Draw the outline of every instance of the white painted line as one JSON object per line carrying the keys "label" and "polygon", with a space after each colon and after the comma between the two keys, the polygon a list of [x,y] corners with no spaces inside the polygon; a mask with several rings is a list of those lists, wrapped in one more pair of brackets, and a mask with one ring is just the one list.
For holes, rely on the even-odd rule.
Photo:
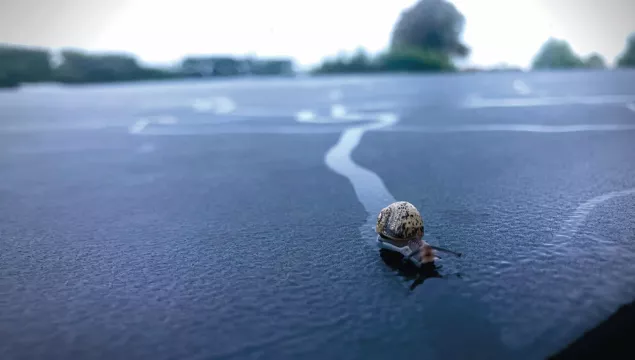
{"label": "white painted line", "polygon": [[313,112],[306,110],[302,111],[301,111],[296,114],[296,120],[299,122],[306,123],[311,122],[315,120],[316,116]]}
{"label": "white painted line", "polygon": [[337,122],[345,121],[350,122],[367,120],[370,121],[382,121],[378,118],[385,114],[383,113],[378,114],[358,113],[352,113],[347,110],[343,105],[336,105],[331,106],[331,117]]}
{"label": "white painted line", "polygon": [[519,132],[542,133],[562,133],[581,132],[604,131],[635,131],[635,125],[623,124],[589,124],[567,125],[548,125],[526,124],[481,124],[479,125],[465,125],[443,126],[400,126],[380,130],[382,131],[395,132],[442,133],[475,132]]}
{"label": "white painted line", "polygon": [[168,115],[162,116],[152,116],[144,118],[141,118],[131,126],[129,128],[129,134],[138,134],[142,132],[149,125],[153,123],[164,125],[172,125],[178,123],[178,118]]}
{"label": "white painted line", "polygon": [[269,135],[292,134],[304,135],[327,134],[340,134],[342,130],[341,126],[335,126],[338,124],[331,124],[318,127],[306,127],[294,125],[275,125],[263,127],[225,127],[221,128],[212,126],[208,127],[190,127],[186,128],[178,127],[171,128],[163,127],[153,127],[148,129],[147,132],[153,135],[164,136],[180,135],[197,136],[222,135],[231,134],[265,134]]}
{"label": "white painted line", "polygon": [[191,106],[195,111],[204,113],[207,112],[214,112],[220,114],[227,114],[232,112],[236,110],[236,105],[230,98],[226,97],[214,97],[207,99],[195,99]]}
{"label": "white painted line", "polygon": [[150,120],[146,118],[141,118],[143,119],[140,119],[134,124],[130,127],[129,128],[129,133],[132,134],[138,134],[142,132],[146,127],[146,126],[150,124]]}
{"label": "white painted line", "polygon": [[513,86],[514,90],[518,93],[522,95],[527,95],[531,93],[531,90],[527,84],[523,81],[519,79],[515,80],[514,79]]}
{"label": "white painted line", "polygon": [[296,121],[303,123],[324,124],[333,124],[366,121],[374,121],[372,122],[382,121],[386,118],[396,118],[396,115],[391,113],[349,113],[343,105],[333,105],[330,112],[330,116],[319,116],[311,111],[305,110],[296,113],[295,117]]}
{"label": "white painted line", "polygon": [[398,121],[398,118],[396,114],[388,113],[383,113],[385,114],[381,114],[378,116],[378,120],[383,123],[387,123],[394,124]]}
{"label": "white painted line", "polygon": [[581,204],[565,222],[558,234],[555,235],[558,237],[570,238],[576,235],[579,228],[586,220],[591,211],[597,206],[602,203],[617,197],[629,196],[630,195],[635,195],[635,188],[621,191],[610,192],[593,198]]}
{"label": "white painted line", "polygon": [[346,108],[342,105],[336,104],[331,107],[331,116],[334,118],[344,118],[346,115]]}
{"label": "white painted line", "polygon": [[631,102],[626,105],[627,109],[631,110],[631,111],[635,112],[635,101],[633,102]]}
{"label": "white painted line", "polygon": [[68,131],[75,131],[98,130],[110,128],[121,128],[117,125],[98,123],[74,123],[72,124],[58,124],[54,125],[40,124],[36,124],[12,126],[10,125],[4,126],[0,126],[0,133],[18,133],[41,132]]}
{"label": "white painted line", "polygon": [[217,98],[216,99],[216,112],[219,114],[227,114],[232,112],[236,109],[236,105],[235,104],[230,98],[224,97],[219,97]]}
{"label": "white painted line", "polygon": [[212,100],[198,99],[193,102],[192,106],[195,111],[200,112],[208,112],[213,110],[215,104]]}
{"label": "white painted line", "polygon": [[469,97],[464,105],[465,108],[494,108],[517,107],[538,107],[547,106],[570,105],[592,105],[615,104],[622,104],[628,102],[635,101],[635,95],[601,95],[599,96],[543,97],[509,98],[489,99],[474,97]]}
{"label": "white painted line", "polygon": [[[618,265],[620,258],[625,259],[623,253],[629,249],[622,244],[610,243],[603,239],[599,239],[601,244],[590,244],[581,237],[589,238],[588,234],[575,238],[579,229],[586,221],[590,213],[598,206],[603,203],[616,198],[635,195],[635,188],[611,192],[597,196],[581,204],[568,216],[560,230],[551,238],[547,237],[539,246],[540,250],[536,252],[535,264],[539,265],[547,262],[559,263],[580,260],[582,264],[594,264],[606,261],[611,262],[616,259]],[[565,266],[557,277],[549,276],[539,279],[533,286],[553,286],[553,291],[550,292],[550,298],[560,299],[560,303],[551,303],[551,308],[556,304],[559,311],[551,316],[544,318],[536,328],[532,327],[535,334],[543,334],[546,330],[555,328],[557,324],[571,324],[570,319],[579,316],[583,316],[590,309],[592,301],[585,302],[584,299],[601,299],[603,295],[621,291],[625,287],[623,282],[602,281],[606,278],[603,271],[591,273],[587,279],[587,283],[594,284],[589,289],[582,285],[573,291],[568,287],[558,287],[562,279],[578,278],[585,270],[579,266],[574,266],[570,269]],[[523,332],[523,338],[527,338],[527,334]],[[563,335],[569,331],[558,332]],[[512,280],[504,279],[503,283]],[[582,280],[579,284],[586,284]],[[601,228],[596,230],[602,232]]]}
{"label": "white painted line", "polygon": [[351,158],[351,154],[359,144],[364,134],[368,131],[377,130],[392,126],[398,122],[397,114],[387,113],[361,114],[355,113],[348,113],[344,105],[336,104],[331,107],[331,119],[321,119],[311,112],[307,111],[298,113],[296,118],[298,122],[325,123],[335,124],[352,122],[363,119],[371,122],[369,123],[349,127],[343,131],[337,143],[329,149],[324,158],[326,165],[334,172],[347,178],[351,183],[358,199],[368,213],[367,222],[360,227],[361,234],[371,247],[376,248],[374,226],[377,215],[382,208],[395,201],[395,199],[386,187],[382,179],[375,173],[356,164]]}
{"label": "white painted line", "polygon": [[372,247],[376,247],[374,229],[377,215],[382,208],[396,200],[389,191],[380,177],[375,173],[358,165],[352,160],[351,155],[359,144],[364,134],[368,131],[380,129],[394,125],[398,120],[397,116],[384,114],[376,117],[376,121],[365,125],[349,127],[342,133],[338,141],[325,155],[325,162],[332,171],[347,178],[351,183],[359,201],[364,207],[368,215],[367,220],[360,228],[361,235]]}

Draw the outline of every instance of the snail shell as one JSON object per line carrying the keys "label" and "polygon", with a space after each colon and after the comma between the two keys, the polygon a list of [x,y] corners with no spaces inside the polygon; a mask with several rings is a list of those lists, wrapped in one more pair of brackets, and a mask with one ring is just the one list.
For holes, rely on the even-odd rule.
{"label": "snail shell", "polygon": [[376,231],[379,235],[394,241],[402,241],[406,242],[414,240],[417,241],[422,239],[424,231],[424,227],[423,220],[419,212],[414,205],[405,201],[401,201],[393,203],[381,210],[377,218]]}

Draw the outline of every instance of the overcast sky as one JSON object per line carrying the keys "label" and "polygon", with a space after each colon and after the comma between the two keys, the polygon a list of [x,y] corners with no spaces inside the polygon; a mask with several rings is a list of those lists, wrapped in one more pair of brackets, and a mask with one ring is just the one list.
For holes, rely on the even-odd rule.
{"label": "overcast sky", "polygon": [[[261,56],[291,55],[302,65],[314,64],[326,56],[361,46],[372,52],[380,51],[388,45],[392,28],[402,11],[417,0],[186,0],[171,1],[151,0],[0,0],[0,42],[51,47],[52,48],[71,47],[93,50],[111,50],[131,52],[148,62],[165,63],[175,61],[187,54],[253,54]],[[623,50],[628,33],[635,32],[635,0],[455,0],[451,2],[466,16],[465,40],[472,48],[471,63],[481,65],[506,64],[527,66],[542,43],[551,36],[568,40],[576,51],[584,55],[596,50],[611,62]]]}

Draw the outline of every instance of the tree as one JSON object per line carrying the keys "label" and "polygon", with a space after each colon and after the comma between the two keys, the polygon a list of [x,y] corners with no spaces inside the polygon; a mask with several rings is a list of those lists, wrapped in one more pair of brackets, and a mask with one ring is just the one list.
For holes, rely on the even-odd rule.
{"label": "tree", "polygon": [[533,61],[532,67],[535,69],[553,69],[576,68],[584,66],[583,62],[573,51],[569,44],[565,41],[551,38],[541,48]]}
{"label": "tree", "polygon": [[5,88],[15,88],[20,86],[20,82],[16,76],[1,69],[0,70],[0,89]]}
{"label": "tree", "polygon": [[55,68],[55,79],[60,82],[67,83],[89,83],[110,82],[160,79],[173,77],[173,75],[163,70],[141,67],[135,57],[125,54],[118,54],[114,53],[104,54],[88,54],[72,50],[65,50],[61,52],[61,62],[59,66]]}
{"label": "tree", "polygon": [[386,72],[428,72],[451,71],[455,69],[448,55],[433,51],[410,48],[396,49],[392,50],[380,57],[379,62],[379,70]]}
{"label": "tree", "polygon": [[596,53],[592,53],[587,59],[585,59],[584,63],[585,67],[595,69],[606,69],[606,62],[602,56]]}
{"label": "tree", "polygon": [[626,68],[629,67],[635,67],[635,32],[628,37],[626,47],[620,56],[617,62],[618,67]]}
{"label": "tree", "polygon": [[5,87],[15,87],[22,83],[29,83],[49,81],[51,77],[50,53],[46,50],[22,47],[18,46],[0,46],[0,86]]}
{"label": "tree", "polygon": [[349,55],[343,52],[339,54],[334,58],[326,58],[318,67],[313,70],[313,72],[318,74],[341,73],[365,73],[372,72],[377,70],[377,66],[374,59],[370,56],[367,53],[363,48],[358,48],[355,53],[349,56]]}
{"label": "tree", "polygon": [[56,76],[58,81],[72,83],[107,82],[126,80],[136,71],[138,71],[139,67],[135,59],[124,55],[106,54],[86,54],[78,51],[70,50],[65,50],[61,52],[62,62],[56,69]]}
{"label": "tree", "polygon": [[248,60],[245,61],[251,61],[249,68],[249,73],[256,75],[292,75],[294,71],[294,64],[292,60],[284,58],[278,59],[270,59]]}
{"label": "tree", "polygon": [[464,16],[456,9],[454,5],[445,0],[421,0],[416,4],[403,12],[393,30],[391,45],[392,49],[413,48],[434,51],[450,56],[466,57],[471,50],[459,39],[464,28],[465,20]]}
{"label": "tree", "polygon": [[359,48],[348,61],[348,66],[352,72],[368,72],[373,70],[374,66],[373,61],[363,48]]}

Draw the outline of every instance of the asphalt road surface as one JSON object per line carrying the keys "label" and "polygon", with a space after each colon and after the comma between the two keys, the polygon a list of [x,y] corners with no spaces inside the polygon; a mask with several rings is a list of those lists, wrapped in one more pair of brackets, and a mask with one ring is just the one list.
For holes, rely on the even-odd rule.
{"label": "asphalt road surface", "polygon": [[[5,359],[239,359],[542,358],[561,349],[635,297],[635,72],[585,72],[348,77],[161,83],[64,88],[40,87],[0,93],[0,358]],[[371,227],[380,208],[396,200],[408,200],[421,210],[426,226],[426,241],[465,253],[463,258],[442,257],[437,269],[416,275],[379,256]]]}

